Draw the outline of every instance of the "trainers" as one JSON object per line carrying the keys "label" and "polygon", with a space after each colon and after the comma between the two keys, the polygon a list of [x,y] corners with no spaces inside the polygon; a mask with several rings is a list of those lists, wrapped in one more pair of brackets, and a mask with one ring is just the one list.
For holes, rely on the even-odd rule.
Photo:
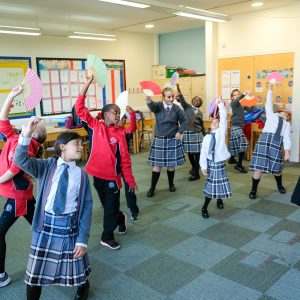
{"label": "trainers", "polygon": [[247,172],[244,168],[243,166],[238,165],[237,164],[234,168],[241,173],[247,173]]}
{"label": "trainers", "polygon": [[123,224],[119,225],[118,231],[120,235],[126,234],[127,232],[127,214],[123,212],[122,213],[124,216],[124,220]]}
{"label": "trainers", "polygon": [[5,271],[5,276],[1,278],[0,279],[0,288],[3,287],[7,286],[11,281],[11,279]]}
{"label": "trainers", "polygon": [[101,245],[105,246],[113,250],[116,250],[120,248],[121,247],[119,243],[118,242],[114,240],[111,240],[105,241],[102,240],[100,241]]}
{"label": "trainers", "polygon": [[138,220],[139,218],[139,213],[132,213],[130,218],[132,219],[130,220]]}

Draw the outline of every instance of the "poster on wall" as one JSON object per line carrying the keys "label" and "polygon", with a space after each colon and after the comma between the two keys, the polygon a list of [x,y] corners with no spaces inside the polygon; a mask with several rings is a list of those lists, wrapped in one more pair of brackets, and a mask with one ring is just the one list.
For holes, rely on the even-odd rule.
{"label": "poster on wall", "polygon": [[[85,81],[86,77],[87,61],[86,59],[52,58],[37,58],[37,70],[43,84],[43,98],[41,102],[41,112],[42,116],[46,116],[53,115],[70,113],[77,99],[79,93]],[[105,104],[114,103],[120,93],[126,90],[125,61],[123,60],[112,60],[102,59],[106,65],[109,79],[104,87],[95,82],[93,82],[89,88],[86,99],[86,106],[92,111],[100,110]]]}
{"label": "poster on wall", "polygon": [[222,82],[222,99],[226,100],[230,100],[231,98],[231,91],[235,89],[240,89],[240,70],[234,70],[230,71],[228,70],[224,70],[226,71],[222,71],[222,78],[221,76]]}
{"label": "poster on wall", "polygon": [[[21,84],[26,74],[27,68],[31,68],[31,57],[6,57],[0,56],[0,107],[2,107],[5,100],[11,90],[15,87]],[[9,115],[9,119],[23,118],[27,118],[35,115],[35,110],[26,111],[24,100],[22,94],[15,98],[12,104]]]}

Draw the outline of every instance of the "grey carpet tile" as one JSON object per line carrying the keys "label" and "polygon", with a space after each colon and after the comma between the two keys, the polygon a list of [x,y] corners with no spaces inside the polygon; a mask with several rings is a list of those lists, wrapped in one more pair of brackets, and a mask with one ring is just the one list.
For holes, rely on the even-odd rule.
{"label": "grey carpet tile", "polygon": [[153,257],[127,272],[126,273],[138,281],[165,295],[169,295],[185,285],[190,282],[204,272],[202,269],[186,262],[163,253],[162,253],[154,257]]}
{"label": "grey carpet tile", "polygon": [[249,242],[254,238],[260,234],[255,231],[247,229],[234,225],[222,222],[212,226],[198,234],[199,236],[216,242],[222,244],[238,249]]}
{"label": "grey carpet tile", "polygon": [[[280,278],[288,271],[288,267],[284,266],[273,261],[267,257],[265,262],[258,265],[250,263],[251,258],[247,260],[246,257],[252,254],[240,251],[236,251],[236,252],[226,258],[209,270],[212,272],[221,276],[229,279],[240,284],[261,292],[262,294],[266,291]],[[263,256],[256,255],[257,259],[260,258],[260,262]]]}
{"label": "grey carpet tile", "polygon": [[[267,234],[274,235],[278,233],[283,230],[285,230],[296,233],[296,234],[300,235],[300,223],[295,221],[291,221],[286,219],[283,219],[266,231]],[[299,222],[300,220],[300,219],[298,220]]]}

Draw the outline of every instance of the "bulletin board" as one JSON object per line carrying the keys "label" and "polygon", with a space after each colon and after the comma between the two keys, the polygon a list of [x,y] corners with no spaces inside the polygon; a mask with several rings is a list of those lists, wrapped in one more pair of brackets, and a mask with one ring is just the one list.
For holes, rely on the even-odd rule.
{"label": "bulletin board", "polygon": [[231,83],[227,83],[231,80],[231,71],[240,71],[240,85],[236,87],[242,91],[249,90],[255,95],[259,97],[260,101],[259,104],[264,105],[267,93],[267,76],[274,71],[278,71],[283,77],[282,82],[274,87],[273,92],[273,102],[283,104],[286,110],[291,110],[293,89],[293,77],[294,57],[294,53],[283,53],[279,54],[274,54],[250,56],[220,59],[218,65],[219,69],[218,76],[218,92],[221,94],[226,93],[226,87],[230,87],[232,89]]}
{"label": "bulletin board", "polygon": [[[27,68],[31,68],[31,57],[10,57],[0,56],[0,107],[2,107],[5,100],[10,91],[15,87],[21,84],[25,76]],[[30,117],[35,115],[35,109],[28,112],[26,111],[23,97],[20,95],[13,100],[12,106],[10,110],[9,117],[11,119],[21,118],[25,118]]]}
{"label": "bulletin board", "polygon": [[[62,58],[37,58],[37,70],[43,84],[43,98],[41,102],[41,112],[42,116],[56,115],[70,113],[72,108],[76,101],[80,91],[86,79],[86,59]],[[96,83],[92,83],[87,93],[86,104],[90,111],[95,111],[101,109],[104,105],[115,102],[118,95],[126,89],[125,64],[125,60],[108,60],[104,59],[109,74],[107,82],[104,87]]]}

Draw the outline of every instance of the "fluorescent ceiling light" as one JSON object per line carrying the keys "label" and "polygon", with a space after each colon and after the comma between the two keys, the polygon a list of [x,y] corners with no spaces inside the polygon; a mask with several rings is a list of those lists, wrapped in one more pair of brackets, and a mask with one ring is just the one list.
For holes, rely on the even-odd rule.
{"label": "fluorescent ceiling light", "polygon": [[106,34],[99,34],[93,33],[79,32],[74,32],[72,33],[84,35],[100,36],[115,37],[116,37],[116,35]]}
{"label": "fluorescent ceiling light", "polygon": [[263,6],[263,2],[255,2],[251,4],[253,8],[254,7],[258,7]]}
{"label": "fluorescent ceiling light", "polygon": [[188,13],[182,12],[177,12],[173,14],[176,14],[174,15],[185,17],[197,19],[208,21],[217,22],[225,22],[226,20],[221,19],[217,18],[209,17],[201,15]]}
{"label": "fluorescent ceiling light", "polygon": [[139,8],[147,8],[151,6],[149,5],[147,5],[139,3],[129,1],[119,0],[98,0],[98,1],[111,3],[116,4],[128,6]]}
{"label": "fluorescent ceiling light", "polygon": [[214,12],[206,10],[196,8],[187,6],[185,8],[198,11],[202,12],[206,12],[206,13],[218,15],[227,17],[229,15]]}
{"label": "fluorescent ceiling light", "polygon": [[154,25],[152,24],[148,24],[144,26],[146,27],[144,28],[150,29],[154,27]]}
{"label": "fluorescent ceiling light", "polygon": [[6,34],[22,35],[26,35],[37,36],[41,35],[41,33],[31,32],[15,31],[10,31],[0,30],[0,35],[1,33]]}
{"label": "fluorescent ceiling light", "polygon": [[0,28],[8,28],[17,29],[32,30],[39,31],[40,29],[38,28],[24,27],[8,26],[6,25],[0,25]]}
{"label": "fluorescent ceiling light", "polygon": [[68,37],[68,38],[79,39],[97,40],[106,41],[116,41],[116,39],[112,38],[102,38],[98,37],[82,36],[75,36],[71,35],[69,36]]}

